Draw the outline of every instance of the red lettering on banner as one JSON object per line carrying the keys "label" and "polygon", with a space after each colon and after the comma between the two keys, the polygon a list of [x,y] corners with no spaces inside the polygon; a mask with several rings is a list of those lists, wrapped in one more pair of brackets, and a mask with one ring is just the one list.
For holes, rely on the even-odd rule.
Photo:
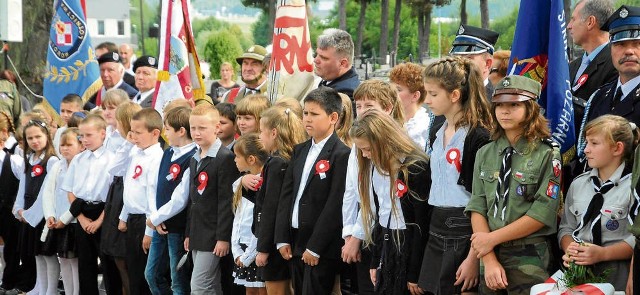
{"label": "red lettering on banner", "polygon": [[302,27],[303,31],[302,42],[299,42],[297,37],[289,35],[285,33],[274,34],[273,40],[274,54],[273,58],[275,63],[275,70],[279,72],[283,66],[285,71],[290,74],[294,74],[293,63],[297,60],[298,70],[302,72],[313,72],[313,65],[308,62],[307,58],[307,54],[311,48],[310,41],[307,41],[307,22],[305,18],[295,18],[287,16],[276,18],[274,26],[275,29],[282,29],[296,27]]}

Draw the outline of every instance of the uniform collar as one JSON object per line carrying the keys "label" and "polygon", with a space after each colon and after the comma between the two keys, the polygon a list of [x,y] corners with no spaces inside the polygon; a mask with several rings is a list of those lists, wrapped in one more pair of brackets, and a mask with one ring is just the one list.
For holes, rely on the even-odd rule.
{"label": "uniform collar", "polygon": [[174,157],[178,158],[192,150],[196,145],[196,144],[192,142],[188,144],[180,147],[172,147],[173,155]]}
{"label": "uniform collar", "polygon": [[[607,179],[610,180],[614,183],[618,183],[622,180],[626,178],[631,176],[631,174],[629,173],[624,173],[625,171],[625,163],[623,162],[614,172],[610,177],[611,178]],[[603,180],[599,178],[598,169],[594,167],[589,173],[590,176],[594,176],[601,180],[601,183],[603,183],[607,180]]]}
{"label": "uniform collar", "polygon": [[[219,138],[216,139],[216,140],[208,150],[206,156],[204,157],[216,157],[217,154],[222,145],[222,144]],[[202,160],[200,156],[201,152],[201,148],[199,147],[197,152],[195,153],[193,157],[198,161]]]}
{"label": "uniform collar", "polygon": [[[516,153],[523,155],[529,154],[538,144],[534,142],[530,142],[522,135],[513,147]],[[503,155],[506,148],[511,146],[509,142],[505,136],[501,136],[496,142],[498,149],[498,154]]]}
{"label": "uniform collar", "polygon": [[626,98],[632,90],[636,88],[640,83],[640,75],[628,81],[624,84],[622,84],[619,78],[617,84],[616,89],[618,89],[618,87],[621,87],[623,95],[622,98]]}

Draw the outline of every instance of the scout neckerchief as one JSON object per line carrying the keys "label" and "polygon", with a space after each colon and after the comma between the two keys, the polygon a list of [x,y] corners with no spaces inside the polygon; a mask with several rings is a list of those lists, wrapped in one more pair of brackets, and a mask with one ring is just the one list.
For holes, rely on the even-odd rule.
{"label": "scout neckerchief", "polygon": [[[501,220],[504,221],[507,205],[509,193],[509,182],[511,171],[511,162],[512,156],[515,151],[513,147],[509,146],[504,150],[504,155],[503,157],[498,179],[498,185],[496,191],[496,200],[494,204],[494,218],[495,218],[499,208],[500,199],[503,199],[503,204],[501,212]],[[503,190],[502,194],[499,193]]]}
{"label": "scout neckerchief", "polygon": [[584,225],[591,223],[590,229],[593,237],[593,243],[597,245],[602,245],[602,239],[600,219],[601,216],[600,211],[602,208],[604,201],[603,195],[615,186],[615,183],[610,180],[608,180],[601,185],[600,179],[595,175],[591,177],[591,181],[595,194],[592,198],[588,206],[586,211],[583,215],[580,223],[576,229],[572,234],[574,240],[579,241],[581,240],[577,236],[580,231],[586,226]]}

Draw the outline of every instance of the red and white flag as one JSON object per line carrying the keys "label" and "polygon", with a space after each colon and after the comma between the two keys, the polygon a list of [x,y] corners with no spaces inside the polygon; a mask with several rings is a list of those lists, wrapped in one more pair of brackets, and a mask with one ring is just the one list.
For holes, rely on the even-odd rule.
{"label": "red and white flag", "polygon": [[307,10],[305,0],[279,0],[277,4],[276,16],[274,26],[272,57],[268,79],[268,93],[270,101],[275,102],[278,98],[290,97],[302,100],[307,93],[313,89],[313,83],[314,79],[313,70],[313,61],[307,14]]}
{"label": "red and white flag", "polygon": [[183,98],[191,102],[205,97],[205,89],[198,58],[189,15],[189,0],[162,0],[162,5],[160,35],[158,78],[153,104],[155,109],[161,111],[164,106],[173,99]]}

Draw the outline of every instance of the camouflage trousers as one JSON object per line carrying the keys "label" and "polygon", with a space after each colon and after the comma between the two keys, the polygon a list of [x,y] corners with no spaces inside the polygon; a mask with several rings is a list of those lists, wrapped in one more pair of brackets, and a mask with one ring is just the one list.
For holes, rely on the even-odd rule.
{"label": "camouflage trousers", "polygon": [[481,262],[481,267],[480,272],[481,276],[480,285],[480,294],[492,294],[529,295],[531,287],[537,284],[542,283],[549,278],[548,269],[551,257],[549,243],[545,240],[534,243],[507,243],[497,246],[494,250],[499,261],[505,271],[508,285],[506,289],[494,291],[487,287],[484,280],[484,266]]}

